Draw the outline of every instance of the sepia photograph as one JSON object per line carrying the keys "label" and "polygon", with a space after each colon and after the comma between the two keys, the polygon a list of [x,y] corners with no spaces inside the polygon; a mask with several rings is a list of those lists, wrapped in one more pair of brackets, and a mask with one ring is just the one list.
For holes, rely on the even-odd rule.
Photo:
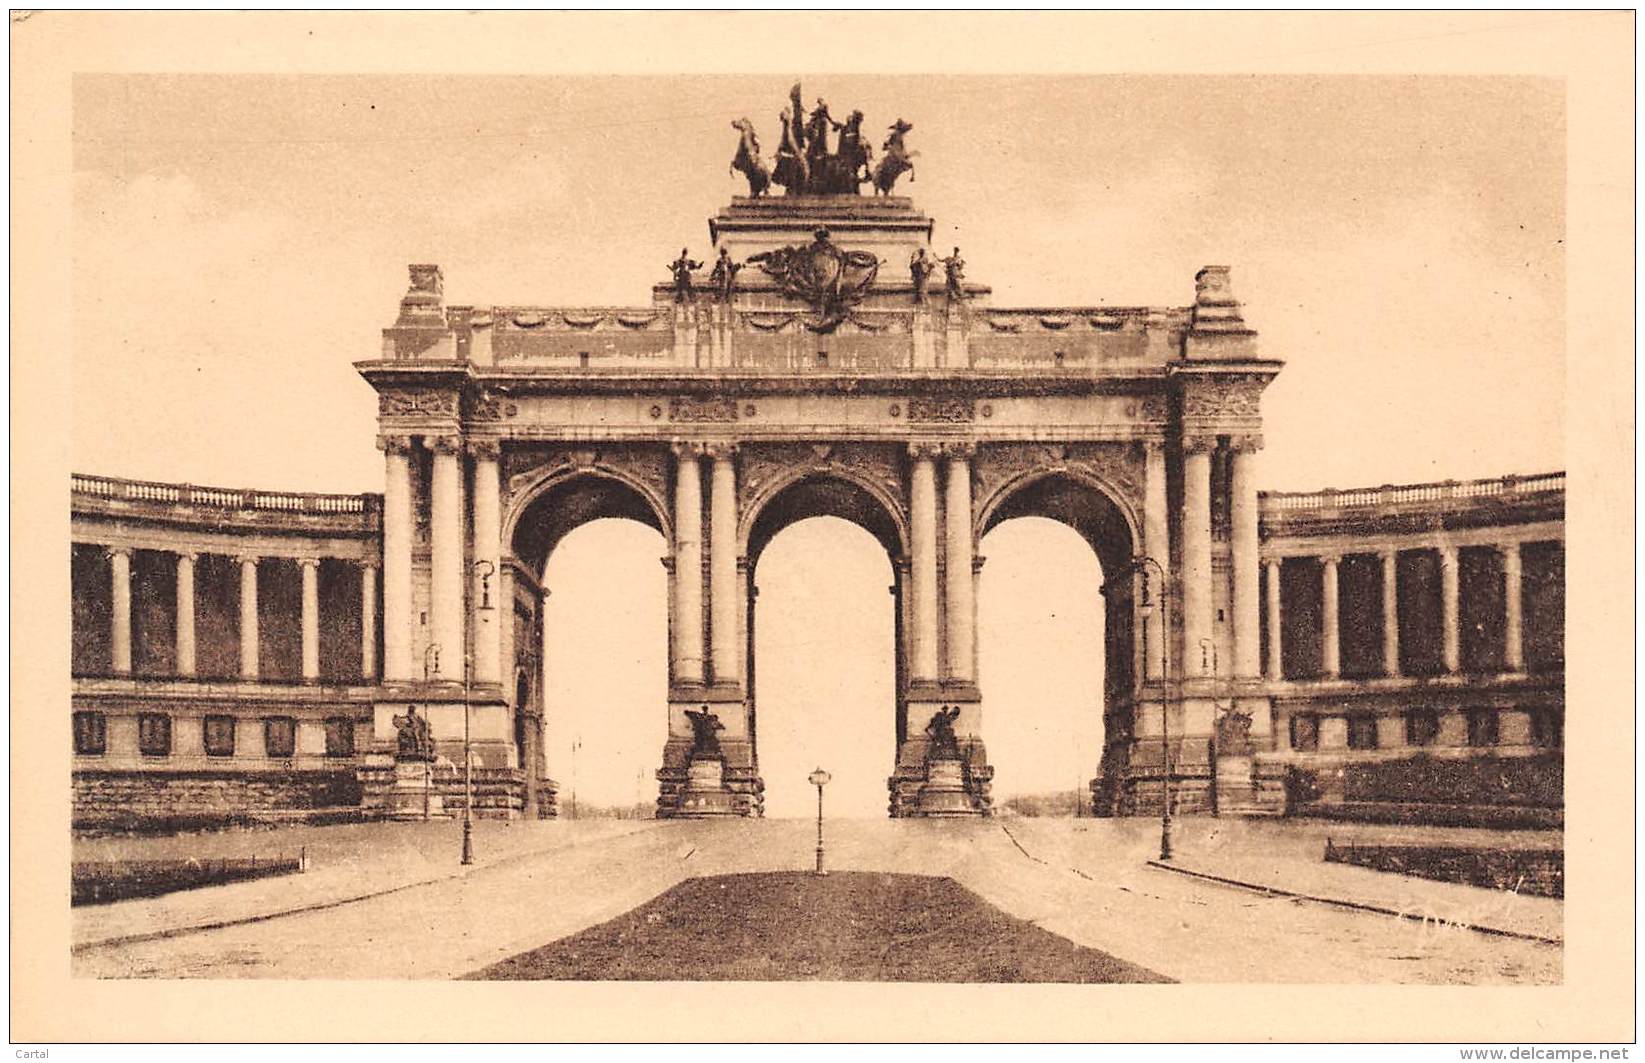
{"label": "sepia photograph", "polygon": [[[816,993],[1079,993],[1102,1009],[1180,1009],[1199,992],[1389,992],[1434,1016],[1408,1026],[1186,1027],[1131,1040],[1437,1040],[1517,1036],[1447,1012],[1448,989],[1574,992],[1598,971],[1591,906],[1566,910],[1566,851],[1614,817],[1607,889],[1633,890],[1631,588],[1612,580],[1607,633],[1567,573],[1567,500],[1601,531],[1570,537],[1590,580],[1632,536],[1631,332],[1575,343],[1576,244],[1593,104],[1566,78],[1506,60],[1461,71],[1270,64],[946,65],[935,52],[877,71],[765,42],[839,19],[866,38],[908,16],[671,14],[641,33],[640,57],[666,22],[711,37],[746,17],[717,69],[582,59],[518,69],[415,61],[427,40],[575,30],[616,44],[640,16],[174,15],[165,24],[220,35],[242,23],[285,33],[245,62],[98,62],[61,69],[60,230],[34,252],[63,283],[47,463],[26,474],[65,518],[31,530],[48,576],[38,733],[27,737],[52,863],[34,867],[40,908],[64,934],[40,955],[72,991],[110,1000],[210,1000],[251,979],[281,994],[431,993],[460,980],[497,1006],[559,993]],[[304,31],[346,42],[364,24],[407,33],[396,63],[266,61]],[[1095,40],[1210,15],[966,19],[972,33],[1056,29]],[[1632,15],[1502,15],[1512,47],[1628,31]],[[160,31],[140,16],[47,13],[12,26],[13,43],[81,27]],[[753,1020],[694,1038],[828,1040],[866,1027]],[[1035,1035],[981,1021],[879,1034],[898,1041]],[[1122,1040],[1122,1029],[1064,1017],[1037,1029],[1045,1040]],[[1617,935],[1603,969],[1632,976],[1632,912],[1605,907]],[[581,1018],[602,1039],[693,1038],[682,1025],[629,1029]],[[1596,1010],[1586,1038],[1632,1038],[1631,1016]],[[1611,381],[1610,405],[1568,405],[1575,378]],[[1315,34],[1396,28],[1316,13]],[[1608,283],[1625,307],[1633,266],[1625,256]],[[1632,213],[1604,219],[1628,256]],[[304,1040],[289,1018],[260,1039]]]}

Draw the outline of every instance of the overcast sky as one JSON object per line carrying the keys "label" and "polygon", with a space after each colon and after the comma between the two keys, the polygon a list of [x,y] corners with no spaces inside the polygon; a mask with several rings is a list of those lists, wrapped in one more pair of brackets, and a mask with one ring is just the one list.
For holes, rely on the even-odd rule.
{"label": "overcast sky", "polygon": [[[442,264],[450,302],[641,305],[682,243],[704,258],[707,219],[742,188],[726,168],[736,142],[729,121],[747,115],[772,146],[789,78],[162,77],[80,75],[75,82],[74,464],[84,471],[195,482],[346,491],[381,489],[373,396],[350,363],[373,356],[415,260]],[[1554,79],[1432,77],[810,78],[804,97],[827,97],[836,113],[862,108],[875,135],[898,116],[913,123],[918,179],[900,188],[937,221],[936,243],[962,245],[971,278],[994,287],[996,305],[1188,304],[1197,267],[1225,262],[1265,354],[1288,363],[1265,397],[1264,487],[1288,489],[1540,471],[1562,466],[1564,108]]]}
{"label": "overcast sky", "polygon": [[[374,357],[415,261],[442,264],[450,303],[643,304],[682,243],[707,259],[706,219],[744,189],[726,169],[736,143],[729,122],[747,115],[772,146],[789,78],[645,79],[79,76],[75,86],[73,463],[81,471],[172,481],[332,491],[381,490],[373,394],[350,363]],[[993,286],[995,305],[1187,305],[1199,266],[1226,263],[1264,354],[1288,363],[1264,398],[1263,486],[1294,490],[1562,468],[1564,109],[1555,80],[1467,78],[1094,77],[1082,78],[812,77],[803,86],[840,115],[861,108],[875,137],[898,116],[912,123],[918,179],[899,188],[935,219],[938,247],[962,246],[971,279]],[[758,568],[760,756],[772,813],[807,815],[806,771],[823,762],[834,772],[836,811],[883,815],[892,749],[889,565],[867,534],[829,519],[804,522],[776,538]],[[666,644],[661,539],[641,526],[606,521],[569,537],[551,560],[547,698],[550,771],[587,803],[650,801],[662,739]],[[1030,519],[1005,523],[985,538],[979,633],[986,736],[1001,793],[1073,788],[1094,775],[1101,748],[1100,571],[1089,548],[1067,529]]]}

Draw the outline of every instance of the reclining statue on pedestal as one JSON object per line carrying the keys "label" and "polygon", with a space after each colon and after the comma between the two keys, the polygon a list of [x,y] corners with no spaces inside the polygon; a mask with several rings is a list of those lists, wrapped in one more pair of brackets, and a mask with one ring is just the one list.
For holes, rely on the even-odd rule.
{"label": "reclining statue on pedestal", "polygon": [[434,760],[434,745],[429,723],[426,717],[418,715],[414,706],[409,706],[406,715],[393,717],[393,722],[398,729],[397,736],[397,757],[401,759]]}
{"label": "reclining statue on pedestal", "polygon": [[929,739],[926,757],[927,761],[944,760],[960,760],[961,755],[955,727],[961,711],[959,706],[945,706],[934,713],[926,728],[926,733]]}
{"label": "reclining statue on pedestal", "polygon": [[686,710],[685,714],[693,729],[693,743],[689,759],[721,759],[722,755],[717,732],[724,730],[724,726],[705,703],[698,711]]}

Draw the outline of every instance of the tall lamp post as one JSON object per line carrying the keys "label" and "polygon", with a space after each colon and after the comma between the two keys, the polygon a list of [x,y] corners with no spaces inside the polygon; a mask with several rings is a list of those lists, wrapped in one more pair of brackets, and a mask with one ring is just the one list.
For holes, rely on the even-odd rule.
{"label": "tall lamp post", "polygon": [[[472,777],[473,757],[471,739],[471,721],[470,690],[473,655],[472,638],[464,658],[463,684],[465,797],[462,828],[461,865],[473,864],[473,809],[474,797]],[[495,573],[495,566],[487,558],[473,561],[473,571],[478,574],[481,582],[481,598],[476,610],[478,620],[487,621],[494,610],[490,598],[490,580]]]}
{"label": "tall lamp post", "polygon": [[1151,565],[1159,580],[1159,606],[1161,615],[1162,709],[1163,782],[1160,858],[1164,862],[1173,858],[1173,832],[1171,779],[1172,769],[1169,730],[1169,692],[1171,688],[1169,588],[1165,572],[1160,562],[1148,555],[1140,555],[1133,559],[1133,570],[1143,573],[1142,593],[1139,611],[1145,619],[1153,609],[1148,570]]}
{"label": "tall lamp post", "polygon": [[817,788],[818,801],[817,808],[817,837],[815,874],[819,876],[827,875],[824,865],[823,814],[823,788],[831,779],[831,775],[819,767],[809,777],[809,782]]}
{"label": "tall lamp post", "polygon": [[[1215,697],[1211,760],[1212,764],[1211,779],[1211,802],[1213,815],[1220,815],[1220,798],[1216,765],[1218,753],[1218,726],[1232,709],[1232,698],[1230,697],[1227,707],[1223,705],[1220,697]],[[1218,652],[1215,643],[1210,638],[1202,638],[1200,642],[1202,653],[1202,663],[1207,667],[1212,680],[1214,696],[1221,686],[1219,672]]]}
{"label": "tall lamp post", "polygon": [[[431,794],[433,767],[433,752],[430,748],[419,752],[424,756],[423,764],[424,782],[423,807],[423,818],[425,822],[431,818]],[[424,659],[424,683],[428,683],[438,671],[439,647],[437,643],[431,643],[425,648]],[[426,702],[424,708],[426,727],[429,709]],[[432,748],[432,737],[428,743]]]}

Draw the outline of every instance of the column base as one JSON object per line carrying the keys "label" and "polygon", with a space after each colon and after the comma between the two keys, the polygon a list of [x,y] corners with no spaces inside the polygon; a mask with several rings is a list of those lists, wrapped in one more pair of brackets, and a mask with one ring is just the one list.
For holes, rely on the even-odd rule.
{"label": "column base", "polygon": [[394,820],[418,820],[451,817],[445,808],[444,791],[435,785],[435,764],[431,757],[395,757],[393,782],[387,798],[387,818]]}
{"label": "column base", "polygon": [[[657,819],[701,818],[705,815],[755,817],[763,816],[763,782],[758,775],[753,746],[747,735],[745,703],[729,689],[710,688],[705,690],[682,690],[670,694],[671,733],[664,746],[661,766],[656,773],[659,787],[656,809]],[[726,727],[719,737],[720,751],[718,761],[720,776],[717,790],[711,791],[701,786],[708,769],[698,766],[698,789],[693,793],[692,767],[710,758],[693,756],[693,741],[684,712],[698,710],[705,702]],[[729,796],[729,811],[719,798],[703,796],[714,791]]]}
{"label": "column base", "polygon": [[907,734],[899,748],[896,768],[888,781],[890,815],[894,818],[979,816],[992,815],[991,783],[994,769],[988,764],[985,745],[975,733],[980,703],[949,701],[949,705],[958,704],[962,712],[956,728],[960,757],[932,755],[931,740],[925,729],[936,712],[945,707],[943,702],[909,701],[907,708]]}

